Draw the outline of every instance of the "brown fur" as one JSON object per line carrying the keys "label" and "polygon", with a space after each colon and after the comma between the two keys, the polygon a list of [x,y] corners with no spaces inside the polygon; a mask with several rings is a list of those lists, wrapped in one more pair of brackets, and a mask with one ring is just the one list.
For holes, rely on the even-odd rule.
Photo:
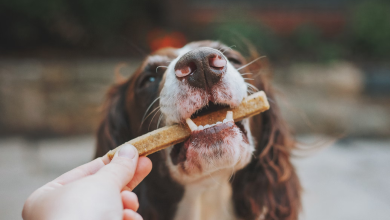
{"label": "brown fur", "polygon": [[[243,169],[236,173],[234,179],[231,180],[233,188],[233,198],[237,215],[243,219],[257,219],[262,213],[265,220],[293,220],[298,219],[298,215],[301,208],[301,202],[300,197],[301,187],[296,172],[290,161],[290,157],[291,151],[297,146],[287,127],[287,125],[281,116],[279,108],[274,98],[274,92],[268,76],[265,71],[269,65],[265,62],[258,62],[248,66],[247,71],[241,71],[254,73],[252,84],[257,88],[264,91],[267,95],[270,103],[270,109],[262,114],[252,117],[250,122],[252,134],[257,142],[252,161]],[[252,50],[252,57],[248,60],[253,60],[260,56]]]}

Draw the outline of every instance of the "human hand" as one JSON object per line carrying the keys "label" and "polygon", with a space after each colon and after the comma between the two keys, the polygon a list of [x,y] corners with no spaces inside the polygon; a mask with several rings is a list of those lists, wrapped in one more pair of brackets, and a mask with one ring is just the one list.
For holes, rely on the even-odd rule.
{"label": "human hand", "polygon": [[81,220],[108,220],[138,220],[143,218],[136,211],[139,205],[137,196],[131,191],[148,175],[153,165],[148,157],[139,157],[137,150],[134,146],[127,144],[122,146],[119,152],[117,152],[111,162],[107,156],[93,160],[64,174],[33,192],[24,204],[22,215],[24,220],[60,220],[64,219]]}

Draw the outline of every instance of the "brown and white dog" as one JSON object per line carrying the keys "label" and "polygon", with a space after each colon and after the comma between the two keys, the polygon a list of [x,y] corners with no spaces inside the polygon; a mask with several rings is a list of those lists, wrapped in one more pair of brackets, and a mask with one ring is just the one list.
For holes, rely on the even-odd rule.
{"label": "brown and white dog", "polygon": [[[145,220],[170,219],[200,220],[223,219],[243,219],[290,220],[297,219],[300,208],[300,185],[294,169],[290,162],[290,152],[296,146],[281,117],[276,102],[270,101],[271,109],[259,115],[234,123],[229,121],[216,124],[211,127],[198,127],[185,142],[173,146],[149,156],[153,163],[153,169],[149,176],[133,190],[139,198],[140,206],[138,211]],[[158,127],[179,123],[185,123],[186,118],[192,118],[226,106],[234,107],[240,104],[241,100],[256,88],[265,92],[269,98],[274,99],[272,88],[264,75],[257,75],[249,83],[244,75],[260,69],[256,63],[248,63],[240,53],[218,42],[210,41],[202,41],[189,44],[180,49],[166,48],[149,55],[135,73],[128,79],[111,87],[105,106],[105,114],[98,131],[96,158],[125,142]]]}

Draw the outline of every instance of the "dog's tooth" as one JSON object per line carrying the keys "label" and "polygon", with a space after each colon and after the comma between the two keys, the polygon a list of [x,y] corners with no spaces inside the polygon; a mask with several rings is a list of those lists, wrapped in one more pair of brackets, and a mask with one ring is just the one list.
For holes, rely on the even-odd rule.
{"label": "dog's tooth", "polygon": [[233,112],[231,111],[227,111],[227,112],[225,120],[226,119],[229,121],[233,121]]}
{"label": "dog's tooth", "polygon": [[215,124],[220,124],[223,123],[219,121]]}
{"label": "dog's tooth", "polygon": [[198,130],[203,130],[204,128],[201,124],[199,127],[198,125]]}
{"label": "dog's tooth", "polygon": [[187,117],[186,122],[189,127],[191,131],[197,130],[197,126],[189,117],[188,119]]}
{"label": "dog's tooth", "polygon": [[212,127],[208,124],[203,127],[206,128]]}
{"label": "dog's tooth", "polygon": [[224,123],[228,122],[228,120],[226,119],[224,119],[223,122]]}

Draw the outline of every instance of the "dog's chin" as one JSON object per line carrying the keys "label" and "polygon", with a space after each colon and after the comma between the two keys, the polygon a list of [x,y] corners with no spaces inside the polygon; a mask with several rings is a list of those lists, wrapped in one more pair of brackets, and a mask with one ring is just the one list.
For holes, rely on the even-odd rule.
{"label": "dog's chin", "polygon": [[247,135],[239,121],[236,123],[229,121],[230,122],[221,123],[211,127],[200,130],[193,131],[189,139],[182,143],[175,145],[170,152],[171,163],[170,169],[173,176],[177,181],[183,184],[187,184],[193,182],[198,181],[205,178],[209,178],[217,173],[227,173],[231,174],[235,171],[244,167],[249,162],[253,149],[249,143]]}

